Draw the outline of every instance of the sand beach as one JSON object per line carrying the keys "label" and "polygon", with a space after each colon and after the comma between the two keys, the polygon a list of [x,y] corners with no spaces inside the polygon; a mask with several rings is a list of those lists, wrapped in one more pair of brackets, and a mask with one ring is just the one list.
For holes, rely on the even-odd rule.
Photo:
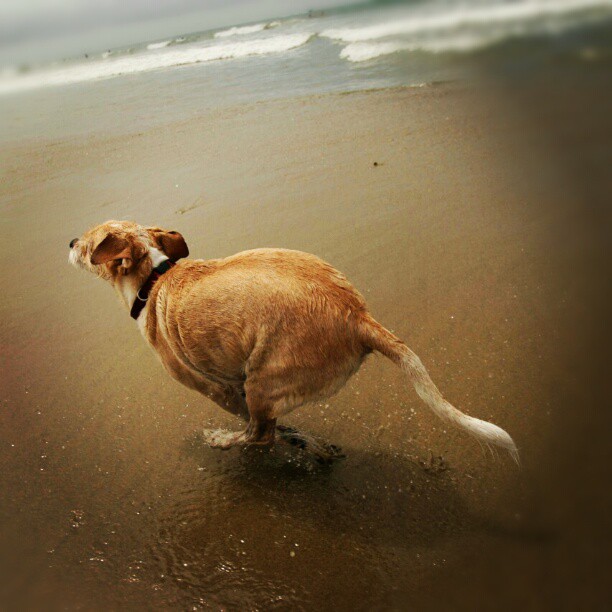
{"label": "sand beach", "polygon": [[[4,231],[0,259],[2,282],[0,456],[0,606],[7,610],[212,609],[395,610],[418,609],[604,609],[609,603],[607,552],[610,458],[603,390],[609,269],[610,144],[612,140],[607,65],[566,62],[516,79],[499,78],[484,67],[467,81],[282,97],[174,113],[171,102],[148,124],[129,123],[131,105],[72,132],[87,117],[61,108],[52,89],[36,95],[40,108],[54,108],[54,128],[6,138],[0,149],[0,217]],[[435,419],[391,362],[372,355],[343,391],[327,403],[303,407],[285,421],[342,447],[348,459],[323,469],[289,453],[209,450],[197,435],[205,427],[239,428],[237,420],[169,378],[108,285],[70,267],[68,241],[93,225],[114,217],[180,230],[194,258],[217,258],[255,247],[278,246],[313,252],[343,271],[366,298],[375,317],[401,337],[419,355],[445,396],[464,412],[493,422],[510,431],[521,451],[521,470],[506,456],[492,456],[469,437]]]}

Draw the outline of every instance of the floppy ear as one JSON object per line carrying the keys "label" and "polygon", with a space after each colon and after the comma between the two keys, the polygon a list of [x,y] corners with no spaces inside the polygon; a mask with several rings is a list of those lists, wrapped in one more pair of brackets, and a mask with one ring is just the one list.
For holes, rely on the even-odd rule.
{"label": "floppy ear", "polygon": [[121,260],[120,270],[126,276],[133,264],[133,255],[132,248],[128,240],[124,238],[119,238],[112,234],[108,234],[97,246],[91,256],[91,263],[95,265],[99,265],[107,263],[111,261]]}
{"label": "floppy ear", "polygon": [[164,253],[171,259],[175,261],[181,258],[188,257],[189,253],[189,250],[183,237],[179,232],[173,231],[163,231],[156,235],[159,242]]}
{"label": "floppy ear", "polygon": [[119,238],[112,234],[108,234],[97,246],[91,256],[91,263],[95,265],[103,264],[116,259],[131,258],[131,251],[129,243],[125,238]]}

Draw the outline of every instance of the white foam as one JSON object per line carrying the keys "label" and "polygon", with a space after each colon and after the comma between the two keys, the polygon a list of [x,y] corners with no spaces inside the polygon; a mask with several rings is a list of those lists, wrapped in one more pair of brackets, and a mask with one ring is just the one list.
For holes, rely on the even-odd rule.
{"label": "white foam", "polygon": [[392,54],[402,50],[411,50],[411,45],[407,43],[395,42],[384,42],[380,43],[356,43],[350,44],[343,48],[340,53],[340,57],[352,62],[359,62],[368,61],[386,55]]}
{"label": "white foam", "polygon": [[323,31],[320,36],[349,43],[369,41],[396,35],[418,34],[436,31],[446,31],[471,26],[500,24],[546,17],[590,9],[612,7],[612,0],[525,0],[516,2],[499,4],[487,4],[475,6],[460,6],[454,9],[447,7],[442,11],[417,14],[365,27],[331,29]]}
{"label": "white foam", "polygon": [[421,51],[431,53],[458,52],[468,52],[488,46],[499,40],[501,36],[486,36],[471,34],[466,34],[461,36],[443,37],[426,41],[410,42],[399,41],[385,42],[362,42],[352,43],[343,48],[340,53],[340,57],[352,62],[361,62],[402,51]]}
{"label": "white foam", "polygon": [[166,41],[157,42],[148,44],[146,48],[149,50],[161,49],[166,47],[172,43],[172,40],[164,40]]}
{"label": "white foam", "polygon": [[14,78],[18,76],[19,72],[17,68],[13,66],[7,66],[0,69],[0,79],[5,78]]}
{"label": "white foam", "polygon": [[111,60],[81,63],[56,69],[51,69],[0,78],[0,94],[12,93],[47,86],[70,84],[137,73],[164,68],[252,56],[260,56],[288,51],[306,44],[312,38],[312,33],[296,33],[260,39],[203,46],[190,46],[172,47],[156,53],[143,53],[115,58]]}
{"label": "white foam", "polygon": [[237,26],[221,31],[215,33],[214,38],[224,38],[239,35],[244,35],[262,31],[271,28],[279,26],[281,22],[275,21],[268,23],[262,23],[246,26]]}

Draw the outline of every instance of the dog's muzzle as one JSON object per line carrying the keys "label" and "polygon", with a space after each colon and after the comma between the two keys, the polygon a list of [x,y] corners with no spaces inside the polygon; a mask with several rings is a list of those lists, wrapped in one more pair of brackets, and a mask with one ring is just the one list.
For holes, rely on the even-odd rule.
{"label": "dog's muzzle", "polygon": [[70,246],[71,250],[78,241],[78,238],[75,238],[71,240],[69,244],[69,248]]}

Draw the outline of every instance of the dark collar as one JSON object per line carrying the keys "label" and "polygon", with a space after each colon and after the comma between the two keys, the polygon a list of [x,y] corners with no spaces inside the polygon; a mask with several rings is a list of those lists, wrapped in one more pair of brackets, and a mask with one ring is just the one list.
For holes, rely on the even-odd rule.
{"label": "dark collar", "polygon": [[151,273],[145,282],[138,291],[130,312],[130,314],[133,319],[137,319],[147,302],[151,290],[156,282],[163,274],[176,265],[172,260],[165,260],[153,269]]}

